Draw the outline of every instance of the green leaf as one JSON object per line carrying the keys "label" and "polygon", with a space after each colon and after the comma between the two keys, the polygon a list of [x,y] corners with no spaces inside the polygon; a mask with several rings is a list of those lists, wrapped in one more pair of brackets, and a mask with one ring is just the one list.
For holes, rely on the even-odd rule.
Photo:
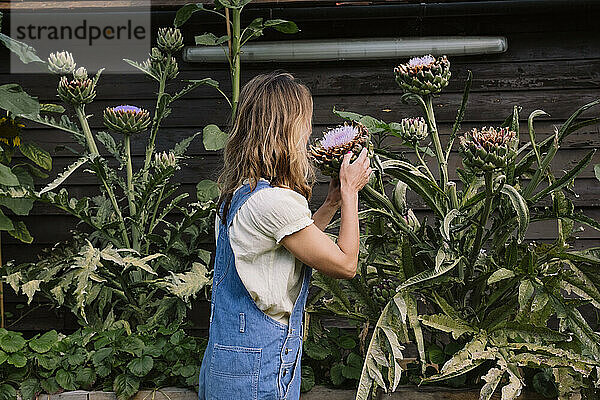
{"label": "green leaf", "polygon": [[95,382],[96,378],[96,374],[93,368],[82,368],[77,370],[77,372],[75,380],[78,386],[82,388],[87,388],[91,386]]}
{"label": "green leaf", "polygon": [[188,302],[191,298],[195,298],[196,294],[200,292],[205,286],[211,282],[208,271],[205,265],[197,262],[193,262],[191,271],[176,274],[172,272],[170,277],[165,278],[166,286],[170,293],[182,299],[183,301]]}
{"label": "green leaf", "polygon": [[39,337],[36,337],[30,340],[28,344],[30,348],[34,351],[38,353],[45,353],[49,351],[52,347],[58,340],[58,334],[54,329],[45,333]]}
{"label": "green leaf", "polygon": [[14,228],[13,230],[9,230],[8,233],[13,237],[25,243],[32,243],[33,239],[23,221],[17,221],[13,222]]}
{"label": "green leaf", "polygon": [[50,377],[41,381],[41,385],[45,392],[50,394],[54,394],[60,390],[60,387],[57,382],[55,378],[56,377]]}
{"label": "green leaf", "polygon": [[12,222],[0,209],[0,230],[9,231],[14,229],[14,227]]}
{"label": "green leaf", "polygon": [[305,354],[309,357],[315,360],[323,360],[327,358],[327,357],[331,355],[331,350],[328,348],[309,340],[304,343],[303,349]]}
{"label": "green leaf", "polygon": [[14,353],[22,349],[26,344],[26,340],[21,336],[23,335],[14,331],[7,331],[4,335],[0,336],[0,348],[8,353]]}
{"label": "green leaf", "polygon": [[16,389],[12,386],[6,383],[2,383],[4,384],[0,384],[0,400],[13,400],[17,398],[17,393]]}
{"label": "green leaf", "polygon": [[117,398],[120,400],[126,400],[132,397],[139,389],[140,381],[136,378],[128,374],[124,373],[117,376],[113,383],[113,389],[117,394]]}
{"label": "green leaf", "polygon": [[227,133],[221,131],[219,127],[215,125],[211,124],[204,127],[203,132],[203,143],[206,150],[219,150],[224,148],[227,141],[228,137]]}
{"label": "green leaf", "polygon": [[0,365],[2,365],[8,358],[8,354],[2,350],[0,350]]}
{"label": "green leaf", "polygon": [[19,390],[20,390],[21,397],[25,400],[33,400],[37,392],[42,390],[39,381],[34,378],[30,378],[21,382]]}
{"label": "green leaf", "polygon": [[314,386],[315,384],[315,378],[313,369],[309,366],[303,365],[301,367],[301,389],[300,387],[301,392],[307,392],[311,390]]}
{"label": "green leaf", "polygon": [[199,202],[204,202],[212,200],[220,196],[220,192],[219,187],[217,183],[211,180],[202,180],[196,185],[197,198]]}
{"label": "green leaf", "polygon": [[81,157],[76,161],[67,167],[50,183],[40,190],[39,195],[54,189],[60,185],[78,168],[90,160],[90,156],[85,156]]}
{"label": "green leaf", "polygon": [[530,280],[525,280],[520,283],[519,290],[518,298],[519,304],[522,310],[525,306],[526,306],[533,295],[534,293],[534,288]]}
{"label": "green leaf", "polygon": [[510,278],[515,276],[514,272],[505,268],[501,268],[497,270],[488,278],[488,279],[487,283],[490,285],[505,279]]}
{"label": "green leaf", "polygon": [[147,375],[152,369],[154,364],[152,357],[146,355],[139,358],[134,359],[129,362],[127,366],[128,370],[134,375],[138,377],[143,377]]}
{"label": "green leaf", "polygon": [[21,185],[16,175],[12,172],[11,168],[3,164],[0,164],[0,185],[9,186],[17,186]]}
{"label": "green leaf", "polygon": [[33,207],[34,200],[30,199],[16,198],[0,198],[0,205],[8,208],[14,213],[21,216],[28,215]]}
{"label": "green leaf", "polygon": [[65,112],[65,108],[63,106],[55,104],[49,103],[44,103],[40,104],[40,112],[49,112],[61,114]]}
{"label": "green leaf", "polygon": [[37,99],[28,94],[17,84],[6,84],[0,86],[0,108],[4,109],[17,116],[31,115],[35,115],[39,114],[39,103]]}
{"label": "green leaf", "polygon": [[194,13],[201,10],[206,10],[201,3],[191,3],[185,5],[177,10],[176,15],[173,22],[175,27],[179,27],[183,25],[192,15]]}
{"label": "green leaf", "polygon": [[504,374],[504,371],[497,368],[491,368],[486,375],[485,374],[482,378],[486,383],[482,388],[480,392],[480,400],[490,400],[498,385],[501,379]]}
{"label": "green leaf", "polygon": [[357,344],[355,340],[350,336],[348,335],[344,335],[339,338],[337,343],[341,348],[346,349],[351,349],[355,348]]}
{"label": "green leaf", "polygon": [[42,168],[48,170],[52,170],[52,159],[49,153],[35,144],[30,142],[22,142],[19,148],[20,152],[36,164]]}
{"label": "green leaf", "polygon": [[206,33],[201,35],[195,36],[195,44],[198,45],[203,45],[212,46],[219,45],[229,40],[229,36],[227,35],[223,35],[225,36],[218,37],[212,33]]}
{"label": "green leaf", "polygon": [[335,363],[330,369],[330,377],[332,382],[334,386],[339,386],[343,383],[345,379],[342,373],[344,366],[342,363]]}
{"label": "green leaf", "polygon": [[27,359],[25,355],[21,352],[18,352],[14,353],[10,353],[7,361],[8,363],[13,365],[17,368],[22,368],[26,366],[27,364]]}
{"label": "green leaf", "polygon": [[434,314],[432,315],[423,315],[419,316],[419,320],[425,325],[445,332],[452,333],[452,335],[455,340],[465,333],[476,333],[477,329],[473,328],[464,321],[456,317],[450,317],[444,314]]}
{"label": "green leaf", "polygon": [[73,373],[62,368],[57,371],[55,376],[57,382],[63,389],[68,390],[76,390],[75,381],[75,377]]}
{"label": "green leaf", "polygon": [[514,187],[510,185],[505,183],[501,189],[501,193],[502,193],[508,196],[517,214],[518,220],[518,230],[519,234],[517,240],[520,244],[523,240],[529,224],[529,209],[526,202],[518,191]]}
{"label": "green leaf", "polygon": [[284,33],[291,34],[299,32],[299,30],[297,26],[294,22],[281,19],[275,19],[271,20],[264,21],[264,27],[271,27],[275,29],[280,32]]}

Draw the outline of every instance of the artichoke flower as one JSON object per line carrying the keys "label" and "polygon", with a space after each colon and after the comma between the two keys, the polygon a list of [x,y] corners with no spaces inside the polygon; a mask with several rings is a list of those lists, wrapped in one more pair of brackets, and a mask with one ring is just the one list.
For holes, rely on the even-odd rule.
{"label": "artichoke flower", "polygon": [[372,290],[372,294],[375,301],[382,307],[386,305],[389,301],[396,293],[396,289],[400,283],[397,279],[391,278],[384,278],[379,280],[373,285]]}
{"label": "artichoke flower", "polygon": [[474,128],[470,131],[459,137],[460,145],[459,151],[463,158],[463,164],[475,171],[484,171],[489,172],[504,168],[510,160],[516,156],[516,147],[518,144],[518,138],[516,132],[504,127],[502,128],[484,127],[480,129]]}
{"label": "artichoke flower", "polygon": [[70,80],[64,76],[60,79],[57,91],[58,95],[64,102],[76,105],[86,104],[92,102],[96,95],[94,80],[88,78],[84,79],[76,79]]}
{"label": "artichoke flower", "polygon": [[172,53],[180,50],[183,46],[183,38],[181,32],[178,28],[168,28],[160,28],[158,32],[157,43],[158,47],[162,50],[168,53]]}
{"label": "artichoke flower", "polygon": [[130,135],[140,133],[147,129],[151,121],[149,112],[135,106],[125,105],[114,107],[107,107],[104,111],[104,122],[107,127],[112,130],[127,136]]}
{"label": "artichoke flower", "polygon": [[0,118],[0,141],[5,143],[14,147],[19,146],[21,142],[20,136],[21,130],[24,126],[24,125],[15,119],[9,116]]}
{"label": "artichoke flower", "polygon": [[440,92],[447,84],[451,75],[450,68],[450,63],[445,55],[437,59],[431,55],[424,55],[426,56],[411,58],[407,63],[397,66],[394,70],[396,81],[404,91],[421,95],[427,95]]}
{"label": "artichoke flower", "polygon": [[71,53],[66,51],[51,53],[48,59],[48,67],[50,71],[56,74],[63,75],[69,74],[75,70],[76,64],[73,57]]}
{"label": "artichoke flower", "polygon": [[401,122],[401,135],[404,140],[415,145],[420,141],[424,139],[428,136],[428,126],[425,120],[421,116],[416,118],[404,118]]}
{"label": "artichoke flower", "polygon": [[366,127],[362,123],[355,122],[350,125],[346,123],[325,132],[323,138],[314,145],[311,145],[309,154],[323,174],[336,178],[338,176],[340,167],[344,156],[348,151],[352,151],[351,162],[356,159],[365,146],[368,150],[370,158],[373,154],[373,147],[370,141],[370,135]]}
{"label": "artichoke flower", "polygon": [[84,80],[88,78],[87,70],[83,67],[81,67],[73,71],[73,75],[74,79],[80,80]]}
{"label": "artichoke flower", "polygon": [[143,62],[143,66],[153,75],[158,78],[164,74],[166,75],[166,79],[174,79],[178,74],[178,66],[177,62],[174,57],[170,56],[166,56],[160,52],[159,48],[153,48],[149,58]]}
{"label": "artichoke flower", "polygon": [[154,166],[158,171],[163,170],[169,168],[176,168],[177,164],[175,154],[171,151],[168,152],[156,153],[154,159]]}

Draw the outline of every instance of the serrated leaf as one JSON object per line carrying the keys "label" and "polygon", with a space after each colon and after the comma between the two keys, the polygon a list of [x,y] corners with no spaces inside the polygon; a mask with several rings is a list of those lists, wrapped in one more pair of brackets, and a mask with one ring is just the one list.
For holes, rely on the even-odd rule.
{"label": "serrated leaf", "polygon": [[143,377],[147,375],[152,369],[154,364],[153,362],[153,358],[146,355],[139,358],[134,359],[129,362],[127,366],[128,370],[134,375],[138,377]]}
{"label": "serrated leaf", "polygon": [[450,317],[444,314],[435,314],[433,315],[421,315],[419,318],[423,324],[445,332],[451,333],[455,340],[466,333],[476,333],[478,330],[470,326],[464,321],[456,317]]}
{"label": "serrated leaf", "polygon": [[119,400],[126,400],[132,397],[136,393],[138,392],[140,383],[138,379],[128,374],[119,374],[115,379],[113,383],[113,389],[116,393]]}
{"label": "serrated leaf", "polygon": [[48,170],[52,170],[52,159],[50,153],[40,147],[34,143],[28,142],[22,142],[19,147],[19,151],[37,165],[42,168]]}
{"label": "serrated leaf", "polygon": [[202,180],[196,185],[197,198],[199,202],[204,202],[212,200],[216,198],[220,195],[219,185],[215,182],[211,180]]}
{"label": "serrated leaf", "polygon": [[519,292],[518,299],[521,309],[525,308],[534,293],[534,288],[530,280],[525,280],[520,283],[519,288]]}
{"label": "serrated leaf", "polygon": [[490,285],[505,279],[510,278],[515,276],[514,272],[505,268],[501,268],[497,270],[488,278],[488,279],[487,283]]}
{"label": "serrated leaf", "polygon": [[7,331],[4,335],[0,336],[0,348],[8,353],[14,353],[21,350],[26,344],[26,340],[22,336],[22,335],[16,332],[12,331]]}
{"label": "serrated leaf", "polygon": [[49,351],[52,347],[58,340],[58,334],[54,329],[45,333],[39,337],[31,339],[28,343],[29,347],[34,351],[38,353],[45,353]]}
{"label": "serrated leaf", "polygon": [[218,126],[211,124],[204,127],[203,132],[203,142],[205,149],[210,151],[212,150],[216,151],[224,148],[227,141],[228,137],[227,133],[223,132]]}

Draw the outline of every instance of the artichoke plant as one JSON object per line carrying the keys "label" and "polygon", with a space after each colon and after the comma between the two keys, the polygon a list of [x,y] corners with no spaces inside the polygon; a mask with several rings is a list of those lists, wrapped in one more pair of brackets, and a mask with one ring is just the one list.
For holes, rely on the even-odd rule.
{"label": "artichoke plant", "polygon": [[463,136],[459,137],[460,143],[460,151],[463,157],[463,163],[474,171],[492,171],[502,169],[506,166],[507,161],[515,157],[516,153],[516,146],[518,143],[518,138],[515,132],[508,128],[483,127],[482,129],[474,128]]}
{"label": "artichoke plant", "polygon": [[175,154],[171,151],[165,152],[155,153],[154,166],[157,170],[163,170],[169,168],[176,168],[177,162]]}
{"label": "artichoke plant", "polygon": [[49,54],[48,63],[48,69],[55,74],[64,75],[71,73],[75,70],[76,64],[73,57],[71,53],[66,51],[58,52]]}
{"label": "artichoke plant", "polygon": [[397,83],[407,92],[423,95],[435,94],[439,92],[447,85],[451,75],[450,68],[450,63],[445,55],[436,59],[433,55],[423,55],[425,56],[411,58],[407,63],[398,65],[394,70]]}
{"label": "artichoke plant", "polygon": [[164,28],[160,28],[158,32],[157,42],[157,46],[163,51],[170,54],[175,52],[179,50],[183,47],[183,39],[180,29],[171,27],[167,28]]}
{"label": "artichoke plant", "polygon": [[[360,191],[366,207],[361,214],[366,227],[358,274],[351,282],[328,280],[316,275],[315,283],[325,296],[316,303],[316,311],[328,310],[362,324],[362,330],[374,326],[366,353],[356,398],[366,400],[380,388],[389,393],[407,381],[411,370],[400,363],[405,343],[416,343],[420,368],[419,381],[423,383],[447,382],[459,378],[468,385],[481,384],[480,399],[488,400],[500,391],[502,400],[515,400],[531,379],[545,379],[555,388],[560,400],[597,399],[600,392],[600,336],[593,324],[593,313],[600,313],[600,281],[596,276],[600,261],[598,247],[575,251],[572,244],[577,238],[575,223],[600,231],[600,224],[576,208],[566,192],[573,194],[573,181],[588,165],[595,153],[593,149],[561,176],[557,178],[550,167],[554,157],[566,137],[579,129],[599,123],[597,117],[583,117],[585,112],[600,104],[600,99],[580,107],[549,137],[538,141],[533,127],[535,118],[547,114],[540,110],[533,111],[528,118],[529,143],[519,146],[519,107],[497,128],[475,128],[461,137],[457,136],[466,108],[472,76],[468,74],[461,105],[445,146],[440,142],[432,99],[446,85],[449,74],[447,60],[425,56],[395,69],[396,80],[407,92],[400,99],[421,105],[433,147],[426,155],[436,157],[440,173],[436,178],[417,151],[417,166],[402,155],[382,148],[375,149],[381,159],[375,166],[386,179],[369,190]],[[355,121],[363,121],[371,133],[399,135],[410,130],[409,121],[387,123],[369,116],[346,112],[338,116]],[[539,221],[555,223],[557,235],[553,243],[538,243],[525,240],[529,225]],[[430,211],[430,223],[417,221],[407,204],[405,191],[408,187]],[[429,368],[431,345],[451,342],[456,348],[439,362],[442,368]],[[449,181],[448,164],[453,142],[457,137],[461,140],[459,149],[465,168],[457,168],[455,181]],[[399,279],[392,298],[384,305],[378,302],[378,295],[387,294],[387,279]],[[384,279],[372,292],[370,278]],[[587,320],[583,312],[585,305],[592,320]]]}
{"label": "artichoke plant", "polygon": [[373,152],[373,147],[370,141],[370,135],[365,125],[357,122],[350,124],[345,123],[324,133],[324,135],[315,145],[311,145],[309,154],[323,174],[336,178],[339,174],[339,170],[344,156],[347,152],[352,151],[351,162],[355,160],[365,146],[372,157]]}
{"label": "artichoke plant", "polygon": [[67,103],[75,105],[79,105],[91,103],[96,96],[95,84],[94,80],[88,78],[82,79],[77,79],[75,78],[71,80],[64,76],[59,81],[57,92],[60,99]]}
{"label": "artichoke plant", "polygon": [[150,115],[148,111],[131,105],[122,105],[115,107],[107,107],[104,111],[104,122],[107,127],[115,131],[124,135],[130,135],[140,133],[146,130],[150,124],[151,120]]}
{"label": "artichoke plant", "polygon": [[425,139],[428,135],[428,127],[426,122],[421,116],[416,118],[404,118],[401,122],[401,135],[404,140],[415,145],[420,141]]}

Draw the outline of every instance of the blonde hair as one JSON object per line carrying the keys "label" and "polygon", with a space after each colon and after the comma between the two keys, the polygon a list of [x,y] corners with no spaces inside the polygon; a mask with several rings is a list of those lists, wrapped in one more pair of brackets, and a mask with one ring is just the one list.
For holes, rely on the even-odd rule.
{"label": "blonde hair", "polygon": [[309,161],[307,149],[304,140],[304,135],[311,131],[313,103],[310,91],[305,85],[296,80],[291,74],[281,71],[275,71],[270,73],[258,75],[245,84],[241,90],[237,110],[224,151],[224,167],[218,179],[221,193],[218,203],[218,209],[223,205],[221,219],[225,222],[234,191],[247,177],[253,190],[262,176],[269,181],[272,186],[285,186],[301,194],[310,200],[314,178],[314,172]]}

